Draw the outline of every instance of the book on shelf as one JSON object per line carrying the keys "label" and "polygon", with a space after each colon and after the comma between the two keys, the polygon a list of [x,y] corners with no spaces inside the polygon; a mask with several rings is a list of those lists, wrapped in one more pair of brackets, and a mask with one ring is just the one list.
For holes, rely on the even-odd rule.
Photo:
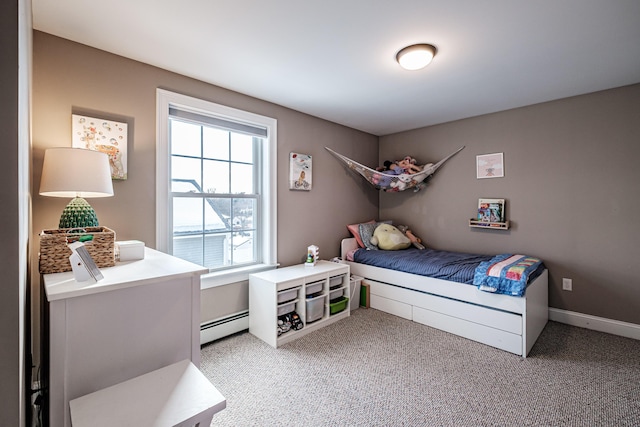
{"label": "book on shelf", "polygon": [[505,223],[505,199],[496,199],[480,198],[478,204],[478,209],[477,220],[481,222],[490,223]]}

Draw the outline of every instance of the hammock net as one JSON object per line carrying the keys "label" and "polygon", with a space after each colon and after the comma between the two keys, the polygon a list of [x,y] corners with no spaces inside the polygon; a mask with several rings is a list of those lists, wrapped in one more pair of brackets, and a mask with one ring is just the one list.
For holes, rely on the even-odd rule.
{"label": "hammock net", "polygon": [[423,166],[421,171],[413,174],[404,173],[398,174],[394,174],[389,171],[382,172],[375,169],[370,168],[334,151],[327,147],[324,148],[347,165],[349,169],[359,174],[375,187],[380,190],[388,192],[397,192],[411,189],[415,192],[426,186],[426,179],[435,173],[436,170],[445,162],[464,148],[464,145],[457,150],[435,164],[429,163]]}

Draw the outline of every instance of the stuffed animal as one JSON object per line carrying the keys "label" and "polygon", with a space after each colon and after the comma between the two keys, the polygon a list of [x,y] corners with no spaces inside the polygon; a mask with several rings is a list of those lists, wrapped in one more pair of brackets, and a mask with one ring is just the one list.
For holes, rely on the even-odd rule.
{"label": "stuffed animal", "polygon": [[408,248],[411,244],[411,240],[406,236],[397,228],[389,224],[381,224],[376,228],[370,241],[372,244],[378,246],[379,249],[386,250],[399,250]]}
{"label": "stuffed animal", "polygon": [[413,233],[408,227],[409,226],[402,225],[398,225],[397,228],[407,236],[410,240],[413,246],[421,250],[425,249],[425,245],[422,245],[422,240]]}
{"label": "stuffed animal", "polygon": [[378,167],[376,170],[381,173],[374,173],[372,179],[373,183],[378,187],[383,189],[387,189],[393,186],[393,182],[396,181],[393,176],[403,173],[403,169],[399,168],[398,165],[389,161],[385,161],[383,167]]}
{"label": "stuffed animal", "polygon": [[389,186],[395,191],[402,191],[409,188],[417,182],[412,179],[411,175],[404,173],[402,173],[392,180]]}
{"label": "stuffed animal", "polygon": [[405,173],[412,174],[422,171],[422,167],[416,165],[416,160],[410,156],[406,156],[405,158],[396,162],[399,167],[405,170]]}
{"label": "stuffed animal", "polygon": [[414,180],[412,176],[408,174],[402,174],[398,176],[398,178],[401,183],[402,189],[404,189],[415,185],[418,181]]}

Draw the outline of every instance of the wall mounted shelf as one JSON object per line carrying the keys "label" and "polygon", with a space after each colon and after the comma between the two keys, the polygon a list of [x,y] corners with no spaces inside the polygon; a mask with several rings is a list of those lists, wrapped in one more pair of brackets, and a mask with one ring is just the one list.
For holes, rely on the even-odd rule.
{"label": "wall mounted shelf", "polygon": [[469,219],[469,228],[479,228],[497,230],[506,230],[510,228],[510,224],[509,221],[501,222],[491,222],[481,221],[474,219]]}

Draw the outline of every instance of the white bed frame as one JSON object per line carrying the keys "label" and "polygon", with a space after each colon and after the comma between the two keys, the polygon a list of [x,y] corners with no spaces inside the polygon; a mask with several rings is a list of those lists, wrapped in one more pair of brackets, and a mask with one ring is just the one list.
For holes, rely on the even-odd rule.
{"label": "white bed frame", "polygon": [[369,286],[370,298],[370,307],[504,350],[526,357],[548,321],[548,271],[546,270],[527,287],[525,296],[517,297],[490,293],[478,290],[475,286],[386,269],[347,261],[346,254],[358,246],[354,237],[341,241],[341,256],[350,267],[351,274],[363,277],[362,284]]}

